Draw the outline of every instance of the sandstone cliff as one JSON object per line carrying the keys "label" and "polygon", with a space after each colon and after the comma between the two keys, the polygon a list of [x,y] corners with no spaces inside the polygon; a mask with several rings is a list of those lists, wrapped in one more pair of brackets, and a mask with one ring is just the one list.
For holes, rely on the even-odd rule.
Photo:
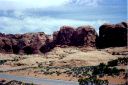
{"label": "sandstone cliff", "polygon": [[61,45],[74,46],[91,47],[104,48],[108,47],[112,47],[127,46],[127,39],[128,23],[124,22],[117,24],[105,24],[101,26],[100,25],[99,32],[99,37],[98,35],[93,27],[89,26],[81,26],[77,28],[72,27],[68,26],[62,26],[59,31],[54,32],[53,35],[46,35],[46,34],[42,32],[34,33],[16,34],[6,34],[0,33],[0,52],[5,53],[25,54],[30,54],[45,53],[49,51],[58,45],[63,46]]}

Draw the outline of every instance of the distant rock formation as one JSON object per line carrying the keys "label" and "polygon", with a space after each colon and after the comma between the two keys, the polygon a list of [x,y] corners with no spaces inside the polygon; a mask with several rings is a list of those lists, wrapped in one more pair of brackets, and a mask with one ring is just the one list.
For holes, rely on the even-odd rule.
{"label": "distant rock formation", "polygon": [[9,53],[11,53],[20,54],[18,53],[23,54],[21,53],[30,54],[38,53],[40,52],[39,50],[41,46],[46,44],[45,41],[47,40],[46,35],[42,32],[38,32],[40,33],[31,33],[21,34],[11,35],[13,34],[6,35],[1,33],[0,36],[0,52]]}
{"label": "distant rock formation", "polygon": [[97,36],[97,34],[94,28],[90,26],[82,26],[75,29],[75,28],[68,26],[65,26],[61,27],[60,31],[56,32],[53,34],[54,36],[53,40],[54,39],[56,43],[56,44],[61,45],[66,45],[81,46],[88,46],[95,47],[96,40]]}
{"label": "distant rock formation", "polygon": [[102,25],[99,29],[99,37],[97,34],[94,28],[90,26],[81,26],[77,28],[72,27],[68,26],[62,26],[59,31],[54,32],[53,35],[46,35],[45,33],[41,32],[35,33],[17,34],[6,34],[0,33],[0,52],[5,53],[25,54],[30,54],[45,53],[49,51],[55,47],[56,45],[60,45],[60,46],[64,45],[71,46],[76,46],[91,47],[104,48],[109,47],[126,46],[127,46],[127,39],[128,23],[124,22],[117,24],[106,24]]}
{"label": "distant rock formation", "polygon": [[41,46],[42,47],[38,50],[43,53],[44,53],[48,52],[56,46],[55,42],[54,44],[53,36],[49,35],[47,35],[46,38],[45,44]]}
{"label": "distant rock formation", "polygon": [[96,45],[96,39],[98,36],[94,28],[90,26],[81,26],[77,28],[74,33],[73,38],[73,44],[77,46],[86,46],[95,47]]}
{"label": "distant rock formation", "polygon": [[128,23],[124,22],[117,24],[105,24],[101,26],[100,25],[99,32],[99,37],[97,41],[97,47],[101,48],[112,47],[127,46],[127,42],[128,34],[127,36],[128,28]]}
{"label": "distant rock formation", "polygon": [[52,35],[54,35],[54,40],[57,45],[71,45],[72,43],[72,39],[74,34],[75,28],[68,26],[63,26],[63,28],[62,26],[58,32],[54,32],[56,33]]}

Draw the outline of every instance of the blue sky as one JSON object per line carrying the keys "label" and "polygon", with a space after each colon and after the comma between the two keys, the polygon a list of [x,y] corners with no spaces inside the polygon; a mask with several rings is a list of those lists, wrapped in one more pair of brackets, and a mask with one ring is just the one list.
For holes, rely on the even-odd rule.
{"label": "blue sky", "polygon": [[128,19],[127,16],[127,0],[0,0],[0,32],[5,33],[12,33],[16,34],[17,33],[36,32],[40,32],[42,31],[46,33],[47,34],[51,34],[55,31],[59,30],[61,26],[66,25],[74,26],[75,27],[83,25],[90,25],[94,27],[98,33],[98,27],[105,23],[118,23],[122,21],[126,21]]}

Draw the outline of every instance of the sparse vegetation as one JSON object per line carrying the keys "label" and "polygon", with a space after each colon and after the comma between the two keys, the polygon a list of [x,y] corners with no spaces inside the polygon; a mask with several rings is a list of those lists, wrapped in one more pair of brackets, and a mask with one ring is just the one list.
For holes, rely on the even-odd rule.
{"label": "sparse vegetation", "polygon": [[[97,83],[100,85],[100,83],[106,82],[108,81],[103,79],[107,79],[111,84],[111,82],[109,79],[110,76],[110,79],[116,78],[116,79],[120,78],[116,76],[120,76],[121,82],[125,80],[128,77],[124,75],[126,74],[125,70],[125,66],[128,65],[128,58],[124,56],[125,57],[120,56],[120,58],[116,59],[115,58],[118,58],[114,55],[110,55],[109,53],[103,52],[101,51],[103,50],[97,51],[86,51],[86,52],[79,50],[81,49],[77,50],[75,47],[69,48],[68,47],[64,48],[56,47],[50,52],[44,55],[16,55],[12,54],[6,55],[6,53],[3,57],[3,54],[1,58],[3,60],[7,60],[7,62],[3,63],[5,62],[0,62],[1,63],[1,67],[5,67],[5,66],[10,68],[18,66],[21,68],[25,66],[30,66],[32,65],[34,67],[29,67],[18,70],[18,72],[16,69],[16,74],[22,75],[26,75],[36,77],[45,77],[53,79],[71,80],[73,81],[77,79],[80,79],[78,80],[86,83],[86,85],[90,82],[94,84]],[[10,74],[15,74],[15,71],[11,71]],[[103,63],[101,63],[99,62],[99,58],[100,58]],[[111,60],[108,63],[105,62],[109,60]],[[113,60],[111,59],[115,59],[116,60]],[[119,57],[119,55],[117,56]],[[85,57],[86,55],[86,59]],[[3,72],[2,70],[1,72]],[[97,65],[98,64],[100,65]]]}
{"label": "sparse vegetation", "polygon": [[93,75],[98,75],[102,76],[107,75],[119,75],[120,71],[120,70],[115,67],[109,67],[109,66],[102,63],[101,64],[94,68],[93,73]]}
{"label": "sparse vegetation", "polygon": [[108,62],[108,66],[113,66],[122,65],[120,64],[124,65],[128,65],[128,58],[126,57],[121,58],[120,56],[120,58],[113,60],[112,60]]}
{"label": "sparse vegetation", "polygon": [[0,60],[0,65],[4,64],[4,63],[8,61],[6,60]]}
{"label": "sparse vegetation", "polygon": [[[80,85],[94,85],[92,84],[97,85],[108,85],[109,81],[108,83],[108,80],[103,80],[97,79],[97,76],[102,77],[106,75],[112,76],[113,75],[118,76],[121,72],[125,72],[125,70],[123,69],[118,69],[117,67],[113,67],[118,65],[121,64],[127,65],[127,58],[118,58],[118,59],[110,61],[109,61],[107,65],[103,63],[101,63],[97,66],[93,67],[92,71],[92,75],[91,75],[87,78],[81,78],[78,80],[79,84]],[[84,73],[84,75],[88,73],[86,71],[82,73]]]}
{"label": "sparse vegetation", "polygon": [[117,66],[118,64],[118,60],[116,59],[117,60],[113,60],[108,62],[108,66]]}
{"label": "sparse vegetation", "polygon": [[24,81],[20,81],[12,80],[11,81],[7,80],[2,80],[1,82],[0,80],[0,85],[35,85],[37,84],[29,83],[25,83]]}
{"label": "sparse vegetation", "polygon": [[79,84],[80,85],[108,85],[109,81],[108,83],[108,80],[102,80],[98,79],[95,77],[89,77],[91,78],[80,79],[78,80]]}

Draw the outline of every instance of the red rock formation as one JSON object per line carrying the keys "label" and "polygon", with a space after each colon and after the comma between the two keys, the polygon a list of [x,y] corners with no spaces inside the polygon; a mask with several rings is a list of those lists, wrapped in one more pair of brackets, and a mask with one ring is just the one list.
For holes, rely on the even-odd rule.
{"label": "red rock formation", "polygon": [[47,35],[46,38],[47,38],[45,42],[45,45],[42,45],[40,49],[39,50],[43,53],[44,53],[48,52],[56,46],[56,45],[53,40],[53,36]]}
{"label": "red rock formation", "polygon": [[10,39],[5,37],[5,36],[1,37],[0,38],[0,51],[3,52],[11,52],[12,51],[11,48],[10,43],[11,45],[11,40]]}
{"label": "red rock formation", "polygon": [[75,32],[73,37],[76,39],[73,40],[73,44],[77,46],[81,45],[88,46],[95,47],[96,40],[97,36],[97,34],[94,28],[90,26],[80,26],[82,27],[78,27]]}
{"label": "red rock formation", "polygon": [[127,46],[127,32],[128,28],[126,27],[128,27],[128,23],[124,22],[117,24],[106,24],[102,25],[99,29],[99,35],[98,44],[97,44],[99,48],[112,47],[123,46]]}
{"label": "red rock formation", "polygon": [[14,34],[4,34],[0,33],[0,52],[9,53],[24,54],[26,54],[45,53],[49,51],[55,47],[57,45],[64,45],[71,46],[69,45],[76,46],[80,46],[89,47],[87,46],[94,47],[103,48],[107,47],[122,46],[126,46],[127,44],[127,37],[128,23],[124,22],[121,22],[123,23],[112,25],[114,24],[105,24],[100,27],[99,32],[99,38],[94,28],[90,26],[82,26],[75,29],[75,28],[68,26],[63,26],[59,31],[55,32],[54,32],[52,36],[46,34],[42,32],[34,33],[18,34],[12,35]]}
{"label": "red rock formation", "polygon": [[52,35],[54,35],[54,39],[56,42],[56,44],[63,45],[71,45],[72,41],[72,39],[74,32],[75,31],[73,27],[68,26],[64,26],[60,28],[60,31],[54,33],[57,33]]}
{"label": "red rock formation", "polygon": [[76,29],[72,27],[66,26],[62,26],[64,27],[61,27],[60,31],[56,32],[53,34],[55,42],[57,43],[55,44],[62,45],[67,45],[82,46],[90,46],[95,47],[95,45],[97,34],[95,30],[90,26],[83,26],[79,27]]}
{"label": "red rock formation", "polygon": [[39,50],[42,45],[46,45],[45,44],[46,39],[47,41],[46,36],[44,33],[40,32],[38,33],[28,33],[20,35],[21,34],[11,35],[13,34],[6,35],[1,33],[0,36],[0,52],[14,53],[18,54],[19,53],[23,53],[30,54],[37,53],[41,52]]}

